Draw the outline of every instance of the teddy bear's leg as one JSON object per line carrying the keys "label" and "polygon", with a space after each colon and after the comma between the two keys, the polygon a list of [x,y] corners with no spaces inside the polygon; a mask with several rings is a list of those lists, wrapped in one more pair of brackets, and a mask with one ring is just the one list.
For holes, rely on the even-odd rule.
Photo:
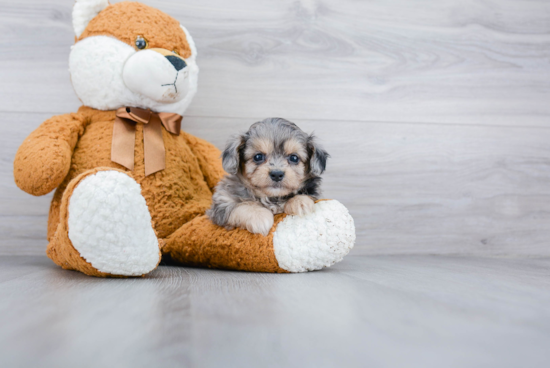
{"label": "teddy bear's leg", "polygon": [[140,187],[129,175],[122,171],[113,169],[100,168],[85,172],[71,181],[65,190],[60,209],[60,221],[56,232],[47,249],[48,256],[57,264],[66,269],[76,270],[92,276],[138,276],[146,274],[155,269],[160,261],[159,241],[152,226],[151,217]]}
{"label": "teddy bear's leg", "polygon": [[294,216],[276,215],[274,225],[268,236],[254,234],[242,229],[227,230],[212,224],[206,216],[201,216],[184,225],[167,239],[161,251],[172,259],[185,265],[259,272],[303,272],[321,269],[341,261],[354,245],[355,237],[355,229],[353,220],[347,209],[335,199],[317,202],[313,213],[302,217]]}

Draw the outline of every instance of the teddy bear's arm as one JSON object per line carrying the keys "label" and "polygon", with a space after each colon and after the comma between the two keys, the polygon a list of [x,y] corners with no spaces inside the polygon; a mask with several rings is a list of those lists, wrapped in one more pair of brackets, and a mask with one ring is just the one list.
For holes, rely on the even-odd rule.
{"label": "teddy bear's arm", "polygon": [[36,196],[45,195],[60,185],[66,176],[70,168],[72,154],[79,137],[83,133],[85,125],[85,119],[81,114],[71,113],[52,117],[44,122],[23,141],[16,154],[14,162],[14,178],[18,187],[28,193]]}
{"label": "teddy bear's arm", "polygon": [[213,190],[213,189],[225,174],[222,166],[221,151],[212,144],[204,140],[186,133],[182,132],[184,135],[190,147],[197,158],[202,172],[207,183],[210,189]]}

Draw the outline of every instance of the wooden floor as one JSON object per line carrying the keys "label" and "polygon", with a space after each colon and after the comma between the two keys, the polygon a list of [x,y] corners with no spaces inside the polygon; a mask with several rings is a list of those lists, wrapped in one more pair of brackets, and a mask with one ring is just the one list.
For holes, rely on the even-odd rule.
{"label": "wooden floor", "polygon": [[503,259],[439,256],[397,256],[353,256],[329,269],[313,273],[281,275],[244,273],[162,266],[144,279],[99,279],[60,269],[44,256],[0,256],[0,367],[384,367],[463,368],[512,367],[547,368],[550,357],[550,259]]}

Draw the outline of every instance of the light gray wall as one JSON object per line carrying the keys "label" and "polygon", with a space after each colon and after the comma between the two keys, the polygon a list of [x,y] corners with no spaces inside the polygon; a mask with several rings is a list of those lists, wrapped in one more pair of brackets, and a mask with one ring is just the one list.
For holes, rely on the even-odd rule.
{"label": "light gray wall", "polygon": [[[373,1],[329,0],[276,1],[256,0],[143,0],[180,20],[194,36],[199,52],[199,91],[184,120],[183,129],[222,146],[228,136],[267,116],[282,116],[295,122],[305,130],[314,130],[332,155],[325,178],[324,196],[339,199],[349,208],[356,221],[358,239],[354,254],[437,253],[469,253],[483,255],[550,255],[550,1],[501,0],[479,1],[450,0],[426,1],[387,0]],[[38,199],[22,192],[13,184],[12,163],[17,146],[36,127],[51,115],[75,111],[80,104],[71,87],[68,71],[69,47],[74,41],[71,23],[72,0],[0,0],[0,194],[0,254],[44,254],[49,195]]]}

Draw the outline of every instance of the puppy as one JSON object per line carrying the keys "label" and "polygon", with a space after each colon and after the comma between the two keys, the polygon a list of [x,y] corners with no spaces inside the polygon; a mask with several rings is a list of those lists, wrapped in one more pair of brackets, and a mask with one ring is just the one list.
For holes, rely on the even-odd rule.
{"label": "puppy", "polygon": [[304,132],[293,123],[281,118],[269,118],[252,125],[245,134],[233,138],[228,142],[222,157],[223,168],[228,174],[218,184],[215,189],[212,206],[206,213],[213,223],[231,229],[237,227],[243,228],[253,233],[268,234],[273,225],[275,214],[283,213],[301,216],[312,212],[314,208],[314,201],[320,194],[321,175],[325,169],[329,154],[316,143],[315,137]]}

